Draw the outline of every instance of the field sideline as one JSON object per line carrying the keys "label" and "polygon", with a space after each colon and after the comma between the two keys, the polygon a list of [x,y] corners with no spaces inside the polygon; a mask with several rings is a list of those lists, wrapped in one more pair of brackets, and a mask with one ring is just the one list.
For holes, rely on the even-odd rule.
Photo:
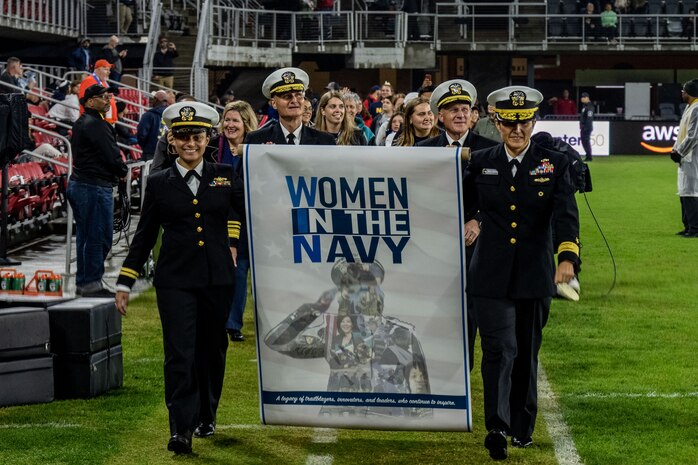
{"label": "field sideline", "polygon": [[[587,465],[698,464],[698,366],[695,355],[698,351],[698,292],[698,239],[684,239],[673,234],[681,228],[679,203],[676,193],[676,165],[666,157],[618,157],[592,161],[594,191],[586,195],[615,255],[618,275],[616,287],[609,295],[613,270],[607,249],[582,196],[578,195],[582,232],[582,300],[577,303],[555,300],[544,338],[541,359],[565,424],[582,462]],[[174,462],[211,465],[226,464],[468,464],[491,463],[482,443],[485,435],[482,416],[482,384],[478,367],[472,371],[474,433],[441,433],[334,430],[264,426],[259,424],[256,360],[251,306],[246,313],[245,342],[229,349],[225,388],[218,417],[219,430],[213,438],[194,441],[194,456],[177,458],[165,450],[168,434],[162,383],[162,342],[152,289],[132,301],[124,326],[124,388],[91,400],[57,401],[49,404],[0,408],[0,465],[99,464],[168,464]],[[553,443],[559,439],[557,431],[552,438],[543,415],[539,415],[532,449],[510,451],[509,464],[554,464],[559,463]]]}

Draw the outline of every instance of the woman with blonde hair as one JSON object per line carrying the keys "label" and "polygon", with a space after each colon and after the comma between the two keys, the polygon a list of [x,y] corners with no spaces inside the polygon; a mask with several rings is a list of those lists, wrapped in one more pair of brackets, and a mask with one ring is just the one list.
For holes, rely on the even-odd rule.
{"label": "woman with blonde hair", "polygon": [[[228,164],[232,166],[234,171],[242,178],[243,174],[241,155],[238,151],[238,147],[242,144],[246,135],[250,132],[256,130],[258,125],[256,115],[251,106],[245,101],[236,100],[227,104],[224,108],[219,127],[219,135],[216,140],[212,140],[212,145],[218,147],[217,156],[218,163]],[[235,269],[235,290],[227,321],[225,327],[231,342],[240,342],[245,340],[242,333],[243,315],[246,304],[247,290],[247,278],[249,267],[249,256],[246,230],[244,227],[240,233],[240,240],[237,253],[237,265]]]}
{"label": "woman with blonde hair", "polygon": [[340,93],[336,91],[331,91],[322,95],[318,104],[317,113],[315,123],[315,129],[326,132],[334,136],[337,145],[367,145],[367,141],[362,130],[356,127],[353,118],[347,116],[345,104]]}
{"label": "woman with blonde hair", "polygon": [[439,130],[434,123],[434,115],[432,111],[428,99],[417,98],[410,101],[405,107],[405,113],[404,122],[401,134],[396,136],[393,141],[393,145],[400,146],[415,146],[417,143],[432,137],[439,135]]}

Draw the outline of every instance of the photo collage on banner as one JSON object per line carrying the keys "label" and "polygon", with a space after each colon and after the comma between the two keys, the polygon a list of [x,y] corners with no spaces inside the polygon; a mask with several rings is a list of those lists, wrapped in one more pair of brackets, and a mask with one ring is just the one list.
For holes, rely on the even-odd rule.
{"label": "photo collage on banner", "polygon": [[471,430],[470,387],[467,359],[464,256],[460,153],[456,148],[391,148],[306,146],[252,145],[244,147],[245,186],[257,330],[262,423],[271,424],[361,428],[466,431]]}

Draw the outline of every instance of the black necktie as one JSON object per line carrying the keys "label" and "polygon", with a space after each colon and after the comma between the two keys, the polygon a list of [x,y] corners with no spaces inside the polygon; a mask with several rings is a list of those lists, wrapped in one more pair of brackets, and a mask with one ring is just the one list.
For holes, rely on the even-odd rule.
{"label": "black necktie", "polygon": [[190,170],[185,174],[184,179],[185,183],[188,183],[190,179],[192,176],[199,180],[201,179],[201,176],[194,170]]}
{"label": "black necktie", "polygon": [[516,159],[512,159],[509,163],[510,169],[512,173],[512,177],[515,177],[519,167],[520,162]]}
{"label": "black necktie", "polygon": [[287,144],[290,145],[295,145],[294,139],[295,141],[295,136],[293,133],[289,133],[287,136]]}
{"label": "black necktie", "polygon": [[459,147],[462,145],[458,142],[460,141],[454,141],[452,144],[452,146]]}

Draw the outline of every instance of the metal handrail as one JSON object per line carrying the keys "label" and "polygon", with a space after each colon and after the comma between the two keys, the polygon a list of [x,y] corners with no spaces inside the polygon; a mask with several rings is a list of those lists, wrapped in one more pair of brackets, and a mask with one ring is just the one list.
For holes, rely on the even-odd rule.
{"label": "metal handrail", "polygon": [[159,0],[155,0],[152,2],[151,15],[151,21],[149,29],[148,38],[144,54],[143,66],[140,70],[139,75],[143,80],[149,81],[152,76],[153,68],[152,60],[154,53],[154,48],[158,46],[158,38],[160,34],[160,20],[162,12],[162,2]]}

